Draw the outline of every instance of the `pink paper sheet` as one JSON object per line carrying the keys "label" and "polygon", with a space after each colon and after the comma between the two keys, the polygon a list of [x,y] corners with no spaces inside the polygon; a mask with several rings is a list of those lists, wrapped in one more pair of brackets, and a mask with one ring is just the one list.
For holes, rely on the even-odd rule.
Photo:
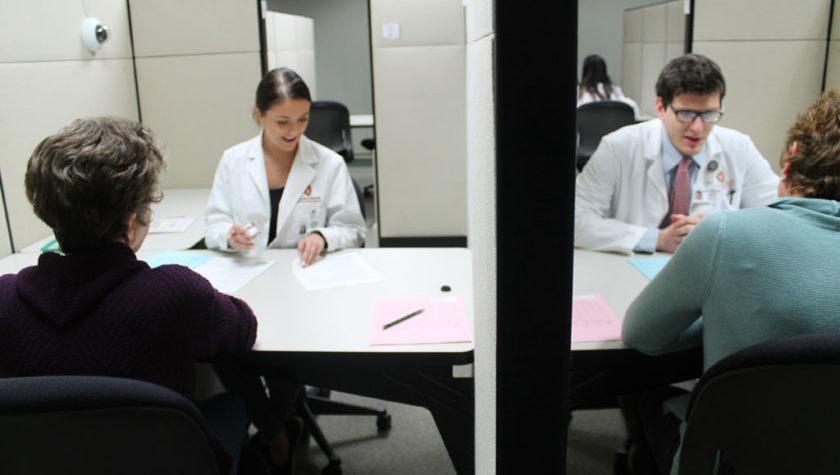
{"label": "pink paper sheet", "polygon": [[[370,343],[372,345],[428,344],[462,342],[470,342],[471,338],[464,311],[463,303],[460,297],[449,297],[430,299],[374,299]],[[384,330],[384,325],[421,308],[423,312],[409,319]]]}
{"label": "pink paper sheet", "polygon": [[572,321],[571,342],[610,341],[621,340],[621,324],[601,296],[595,295],[577,296],[573,298]]}

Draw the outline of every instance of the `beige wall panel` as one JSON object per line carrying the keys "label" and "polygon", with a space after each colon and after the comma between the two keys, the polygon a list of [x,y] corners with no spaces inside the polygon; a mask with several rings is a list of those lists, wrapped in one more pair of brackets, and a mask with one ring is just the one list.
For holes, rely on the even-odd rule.
{"label": "beige wall panel", "polygon": [[667,37],[666,33],[667,17],[667,4],[659,4],[650,6],[642,9],[643,15],[643,43],[664,43]]}
{"label": "beige wall panel", "polygon": [[468,235],[476,238],[467,240],[473,255],[473,286],[476,319],[475,326],[475,379],[476,437],[476,473],[490,474],[495,472],[495,427],[496,401],[495,397],[496,351],[496,259],[497,245],[494,231],[496,227],[495,198],[496,194],[495,181],[496,174],[494,120],[493,49],[494,39],[492,35],[467,44],[466,51],[467,171]]}
{"label": "beige wall panel", "polygon": [[257,2],[240,0],[130,0],[131,13],[135,52],[137,57],[213,53],[242,52],[259,52],[259,40]]}
{"label": "beige wall panel", "polygon": [[465,45],[392,48],[375,48],[373,53],[376,121],[380,235],[384,237],[466,235],[465,94]]}
{"label": "beige wall panel", "polygon": [[703,0],[695,2],[694,23],[694,41],[733,40],[774,40],[785,39],[808,40],[824,39],[828,30],[828,24],[830,0],[802,0],[790,1],[746,0]]}
{"label": "beige wall panel", "polygon": [[79,117],[106,115],[137,119],[137,111],[133,69],[130,60],[96,60],[92,61],[80,61],[0,64],[0,134],[0,165],[15,246],[19,249],[49,235],[48,229],[33,213],[25,195],[23,181],[26,164],[35,146],[44,138]]}
{"label": "beige wall panel", "polygon": [[122,0],[88,0],[88,14],[97,18],[110,29],[109,38],[100,50],[94,54],[88,51],[83,45],[81,39],[81,26],[85,16],[84,2],[62,0],[24,1],[2,0],[0,4],[0,62],[73,60],[74,59],[96,59],[131,58],[131,48],[126,1]]}
{"label": "beige wall panel", "polygon": [[257,134],[258,128],[251,115],[254,101],[254,92],[260,79],[260,61],[258,53],[242,53],[137,59],[137,76],[143,121],[154,130],[167,147],[168,169],[163,179],[163,186],[173,188],[207,187],[211,186],[216,167],[224,150]]}
{"label": "beige wall panel", "polygon": [[835,2],[833,12],[833,21],[831,26],[830,39],[834,40],[836,39],[840,40],[840,21],[838,15],[840,15],[840,2]]}
{"label": "beige wall panel", "polygon": [[625,94],[638,102],[641,97],[641,81],[642,73],[641,69],[642,47],[641,43],[625,43],[623,49],[622,74],[622,82],[620,85]]}
{"label": "beige wall panel", "polygon": [[829,42],[829,52],[827,60],[826,83],[826,89],[833,89],[840,88],[840,41],[833,40]]}
{"label": "beige wall panel", "polygon": [[[694,42],[694,51],[712,57],[720,66],[726,78],[727,90],[725,101],[725,114],[720,125],[736,129],[751,136],[759,151],[767,158],[774,170],[779,171],[778,160],[786,132],[795,119],[797,113],[804,111],[816,98],[820,92],[825,45],[822,41],[756,42]],[[770,113],[761,113],[762,109]]]}
{"label": "beige wall panel", "polygon": [[666,63],[675,58],[684,55],[684,42],[670,42],[665,44],[665,61]]}
{"label": "beige wall panel", "polygon": [[465,13],[466,17],[466,41],[472,42],[493,34],[493,0],[468,0]]}
{"label": "beige wall panel", "polygon": [[659,75],[666,63],[666,52],[664,43],[651,43],[642,45],[642,73],[640,85],[640,94],[638,98],[641,111],[647,115],[656,116],[655,101],[656,97],[655,90],[655,85]]}
{"label": "beige wall panel", "polygon": [[316,85],[313,18],[274,12],[266,12],[266,37],[268,68],[288,67],[297,72],[307,84],[313,97],[317,99]]}
{"label": "beige wall panel", "polygon": [[[462,0],[425,0],[421,2],[404,0],[370,0],[372,47],[417,46],[440,45],[453,45],[464,44],[465,40],[464,23],[464,11]],[[399,24],[399,38],[383,39],[383,24],[395,24]]]}
{"label": "beige wall panel", "polygon": [[684,42],[685,36],[685,28],[686,16],[684,13],[684,8],[683,1],[679,0],[667,3],[666,6],[667,11],[666,16],[666,42]]}
{"label": "beige wall panel", "polygon": [[643,41],[644,23],[644,13],[642,9],[626,10],[624,16],[624,43],[640,43]]}

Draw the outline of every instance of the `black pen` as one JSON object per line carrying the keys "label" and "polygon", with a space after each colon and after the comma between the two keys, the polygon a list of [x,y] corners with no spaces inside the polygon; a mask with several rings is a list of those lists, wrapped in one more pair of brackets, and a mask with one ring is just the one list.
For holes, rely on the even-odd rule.
{"label": "black pen", "polygon": [[395,325],[405,321],[423,312],[425,310],[421,308],[421,309],[415,311],[408,314],[408,315],[404,316],[382,326],[383,331]]}

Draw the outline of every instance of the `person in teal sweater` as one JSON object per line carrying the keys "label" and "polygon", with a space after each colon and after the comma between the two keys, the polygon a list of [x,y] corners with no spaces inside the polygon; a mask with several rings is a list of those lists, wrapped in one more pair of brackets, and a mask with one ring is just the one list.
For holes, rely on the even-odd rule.
{"label": "person in teal sweater", "polygon": [[[660,354],[702,345],[705,369],[733,352],[761,342],[801,334],[840,331],[840,293],[836,290],[840,275],[840,114],[840,91],[832,90],[824,93],[790,128],[780,162],[782,169],[778,200],[765,207],[715,213],[704,218],[685,240],[669,262],[630,305],[623,321],[622,338],[624,343],[646,354]],[[664,424],[672,428],[666,437],[673,437],[671,443],[663,443],[665,453],[656,453],[655,444],[648,440],[660,473],[676,473],[682,424]],[[673,397],[673,392],[659,392],[666,414],[671,413],[681,422],[688,402],[688,393]],[[640,414],[640,431],[660,424]]]}

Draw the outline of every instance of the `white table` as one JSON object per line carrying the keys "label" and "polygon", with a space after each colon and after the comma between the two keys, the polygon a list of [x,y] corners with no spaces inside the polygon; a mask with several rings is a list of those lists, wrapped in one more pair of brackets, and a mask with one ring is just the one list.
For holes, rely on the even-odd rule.
{"label": "white table", "polygon": [[[570,405],[571,409],[615,407],[617,395],[641,391],[698,377],[702,371],[702,352],[699,348],[660,356],[647,356],[626,346],[619,341],[572,343],[570,390]],[[650,280],[629,262],[626,255],[581,250],[575,249],[574,254],[574,276],[573,295],[600,294],[618,319],[622,320],[630,304]],[[636,255],[632,258],[663,257],[670,254],[657,253],[650,256]]]}
{"label": "white table", "polygon": [[[140,251],[160,251],[170,249],[188,249],[204,237],[204,222],[203,217],[210,192],[210,188],[196,188],[194,189],[171,189],[163,190],[163,200],[159,203],[152,203],[153,218],[180,217],[194,217],[195,219],[188,229],[184,232],[176,233],[150,233],[145,240]],[[50,235],[17,251],[24,253],[41,253],[43,247],[54,242],[54,235]]]}
{"label": "white table", "polygon": [[[573,295],[600,294],[618,319],[622,321],[627,309],[633,300],[650,281],[628,261],[628,256],[619,254],[574,249],[574,266]],[[577,342],[572,344],[572,351],[587,350],[618,349],[628,348],[619,341],[607,341],[603,342]],[[641,255],[636,255],[632,258],[662,257],[670,254],[658,253],[651,256]]]}
{"label": "white table", "polygon": [[370,127],[374,126],[374,116],[371,114],[350,114],[350,127]]}

